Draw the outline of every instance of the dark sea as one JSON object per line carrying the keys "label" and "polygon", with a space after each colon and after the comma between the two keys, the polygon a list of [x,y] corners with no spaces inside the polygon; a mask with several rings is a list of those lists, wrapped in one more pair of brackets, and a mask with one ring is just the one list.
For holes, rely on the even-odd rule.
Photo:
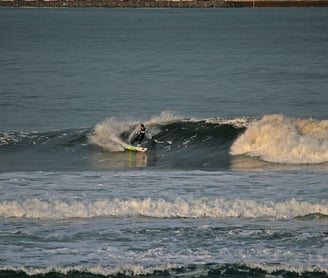
{"label": "dark sea", "polygon": [[[111,277],[127,278],[236,277],[328,277],[328,8],[250,9],[45,9],[1,8],[0,13],[0,277],[90,278]],[[125,151],[123,146],[139,123],[144,123],[156,141],[146,138],[141,144],[148,149],[146,153]]]}

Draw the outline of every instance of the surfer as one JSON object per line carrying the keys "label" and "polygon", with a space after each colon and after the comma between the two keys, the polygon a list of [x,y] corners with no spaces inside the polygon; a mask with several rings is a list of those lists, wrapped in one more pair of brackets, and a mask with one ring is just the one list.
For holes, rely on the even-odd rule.
{"label": "surfer", "polygon": [[146,126],[145,128],[144,124],[140,124],[139,128],[136,131],[134,137],[131,141],[131,144],[136,143],[134,142],[138,141],[138,145],[139,147],[144,138],[146,133]]}
{"label": "surfer", "polygon": [[135,129],[131,134],[129,137],[129,141],[131,145],[136,142],[138,141],[138,145],[137,145],[139,148],[145,136],[149,139],[152,140],[153,143],[165,143],[155,139],[152,133],[148,127],[147,130],[144,124],[140,124],[140,126]]}

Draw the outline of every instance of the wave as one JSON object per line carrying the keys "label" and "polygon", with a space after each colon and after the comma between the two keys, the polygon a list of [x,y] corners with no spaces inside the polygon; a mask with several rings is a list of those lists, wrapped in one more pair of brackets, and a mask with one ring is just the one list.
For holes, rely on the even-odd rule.
{"label": "wave", "polygon": [[[239,118],[231,119],[216,118],[199,120],[195,119],[187,119],[165,113],[159,117],[155,117],[146,123],[154,132],[155,138],[167,143],[164,156],[173,151],[178,162],[189,160],[197,161],[198,165],[229,165],[233,157],[242,155],[247,157],[258,158],[263,161],[278,164],[319,164],[328,162],[328,120],[294,118],[281,115],[266,115],[260,119]],[[123,151],[122,147],[117,148],[118,140],[127,141],[129,135],[138,123],[134,122],[119,122],[113,119],[108,119],[96,126],[94,133],[89,138],[91,143],[112,151],[116,150]],[[151,142],[145,142],[149,148]]]}
{"label": "wave", "polygon": [[[223,169],[248,170],[278,168],[290,166],[315,165],[321,169],[327,170],[325,165],[328,161],[328,120],[322,120],[293,118],[281,115],[267,115],[260,119],[240,118],[229,119],[217,118],[200,119],[186,118],[167,112],[163,112],[159,115],[143,122],[151,132],[157,143],[147,137],[142,144],[150,150],[141,158],[125,154],[123,146],[128,142],[129,137],[140,121],[112,118],[107,118],[92,128],[87,128],[42,132],[11,132],[7,131],[0,133],[0,149],[2,153],[0,160],[0,169],[9,171],[28,170],[58,170],[66,169],[73,170],[101,168],[112,169],[131,167],[150,167],[184,169],[201,169],[212,170]],[[12,161],[9,166],[8,161]]]}
{"label": "wave", "polygon": [[125,265],[113,267],[94,266],[94,267],[81,266],[44,268],[22,267],[12,267],[0,268],[0,276],[7,277],[46,277],[63,277],[67,278],[76,277],[91,277],[95,278],[100,277],[162,277],[224,277],[264,277],[268,276],[273,277],[302,277],[317,278],[327,277],[328,273],[328,269],[324,269],[317,266],[304,266],[300,267],[294,266],[255,264],[238,263],[224,264],[213,263],[203,264],[198,263],[185,266],[170,264],[152,267],[148,267],[137,265]]}
{"label": "wave", "polygon": [[255,121],[248,125],[245,133],[234,142],[231,148],[230,154],[235,155],[245,155],[253,157],[259,157],[266,161],[275,163],[296,164],[316,164],[328,162],[328,120],[303,119],[299,118],[292,118],[281,115],[265,115],[262,119]]}
{"label": "wave", "polygon": [[308,215],[320,215],[321,219],[325,218],[328,214],[328,202],[312,203],[293,199],[279,202],[267,201],[260,202],[252,200],[246,200],[236,199],[232,200],[224,199],[207,199],[209,198],[196,199],[192,198],[187,200],[181,199],[177,199],[173,201],[169,201],[162,199],[130,199],[126,200],[118,199],[112,199],[79,201],[49,200],[44,200],[36,198],[18,201],[0,201],[0,217],[13,218],[61,219],[78,218],[107,217],[135,217],[174,218],[261,218],[287,219],[303,217],[302,220],[316,220],[312,218],[307,218]]}

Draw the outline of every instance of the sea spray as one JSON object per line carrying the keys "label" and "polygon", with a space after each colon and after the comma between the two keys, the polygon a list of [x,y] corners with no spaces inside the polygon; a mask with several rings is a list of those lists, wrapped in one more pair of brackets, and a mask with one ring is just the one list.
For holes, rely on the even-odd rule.
{"label": "sea spray", "polygon": [[120,138],[120,134],[127,129],[129,129],[129,122],[121,122],[113,118],[109,118],[96,125],[93,132],[89,135],[88,140],[90,144],[95,145],[113,152],[118,151],[124,151],[123,145],[126,143]]}

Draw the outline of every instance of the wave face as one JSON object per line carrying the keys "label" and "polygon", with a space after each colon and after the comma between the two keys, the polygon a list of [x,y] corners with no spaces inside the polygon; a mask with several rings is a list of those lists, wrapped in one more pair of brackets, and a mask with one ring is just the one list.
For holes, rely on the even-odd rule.
{"label": "wave face", "polygon": [[324,120],[293,118],[281,115],[267,115],[260,119],[249,119],[245,118],[225,119],[218,118],[206,119],[194,119],[178,117],[167,112],[163,113],[144,122],[156,141],[146,138],[142,144],[149,149],[145,154],[125,152],[123,146],[128,140],[130,135],[141,122],[110,118],[106,119],[98,124],[93,128],[87,128],[42,132],[13,132],[7,131],[0,133],[0,149],[2,153],[0,160],[0,168],[4,171],[35,170],[68,170],[111,169],[141,167],[212,170],[223,169],[244,170],[269,169],[267,168],[283,169],[307,165],[326,170],[328,158],[328,121]]}

